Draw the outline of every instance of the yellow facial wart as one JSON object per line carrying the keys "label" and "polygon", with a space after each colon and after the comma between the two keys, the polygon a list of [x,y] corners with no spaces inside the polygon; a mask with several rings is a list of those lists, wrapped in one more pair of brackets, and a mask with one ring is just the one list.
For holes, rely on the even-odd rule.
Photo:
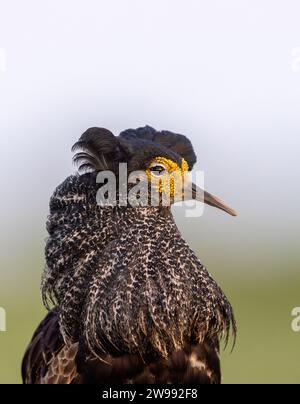
{"label": "yellow facial wart", "polygon": [[157,157],[152,161],[151,165],[157,164],[158,165],[163,165],[166,169],[169,175],[164,177],[160,178],[153,176],[151,170],[147,168],[146,172],[148,179],[160,193],[169,192],[171,197],[174,197],[176,193],[176,182],[181,184],[180,188],[182,192],[182,181],[185,175],[189,170],[189,166],[185,159],[182,159],[181,168],[178,164],[171,160],[163,157]]}

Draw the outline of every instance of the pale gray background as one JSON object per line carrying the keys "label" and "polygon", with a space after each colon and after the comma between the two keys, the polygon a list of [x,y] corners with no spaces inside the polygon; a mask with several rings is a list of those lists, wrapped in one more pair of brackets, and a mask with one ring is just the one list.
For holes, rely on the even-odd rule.
{"label": "pale gray background", "polygon": [[[70,147],[87,127],[97,125],[109,128],[117,133],[122,129],[147,124],[188,134],[193,141],[199,157],[199,168],[205,170],[207,188],[223,197],[239,211],[241,217],[236,221],[208,209],[203,219],[189,222],[188,236],[194,247],[198,247],[196,233],[206,233],[216,251],[225,243],[229,261],[234,259],[235,251],[253,251],[253,263],[260,271],[262,262],[254,262],[255,255],[263,252],[262,260],[281,260],[286,270],[286,258],[299,242],[299,190],[300,72],[292,69],[292,50],[300,45],[300,1],[191,0],[111,1],[2,1],[0,17],[0,47],[6,49],[6,72],[0,72],[0,116],[2,197],[1,222],[1,244],[4,249],[4,258],[10,261],[12,248],[22,252],[25,243],[38,243],[38,237],[28,237],[28,232],[38,234],[42,231],[49,196],[54,187],[72,171]],[[248,270],[242,265],[239,270]]]}

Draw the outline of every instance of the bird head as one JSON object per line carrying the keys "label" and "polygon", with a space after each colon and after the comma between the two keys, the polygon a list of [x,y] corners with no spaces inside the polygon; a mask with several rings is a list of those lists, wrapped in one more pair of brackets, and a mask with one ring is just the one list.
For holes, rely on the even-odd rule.
{"label": "bird head", "polygon": [[[156,189],[160,196],[169,195],[172,203],[176,202],[189,183],[188,173],[192,170],[196,162],[196,156],[191,143],[185,136],[165,131],[159,132],[149,127],[124,131],[117,137],[106,129],[94,128],[87,130],[73,147],[75,152],[74,161],[78,164],[81,175],[72,175],[57,187],[51,198],[47,228],[49,236],[46,247],[46,263],[42,286],[43,299],[47,307],[53,304],[58,309],[60,329],[65,341],[80,342],[85,350],[95,355],[114,351],[117,356],[121,352],[131,352],[146,355],[151,352],[167,357],[169,353],[184,347],[186,341],[203,341],[208,337],[214,339],[218,336],[228,337],[231,328],[235,333],[235,322],[231,306],[223,293],[182,237],[174,220],[171,210],[160,206],[137,209],[118,203],[104,208],[95,202],[99,189],[97,181],[100,174],[106,171],[111,172],[122,182],[123,172],[121,168],[126,162],[128,177],[140,170],[143,183]],[[192,185],[191,198],[200,200],[234,215],[233,211],[218,199]]]}
{"label": "bird head", "polygon": [[74,154],[74,161],[79,167],[79,172],[93,171],[97,172],[110,171],[114,173],[116,178],[120,179],[119,167],[121,163],[127,163],[128,175],[137,172],[141,173],[139,179],[142,183],[147,184],[148,190],[151,189],[152,201],[158,196],[159,201],[171,204],[185,200],[196,200],[222,210],[236,217],[236,212],[215,196],[201,189],[195,184],[191,183],[189,174],[192,170],[197,160],[193,147],[189,139],[183,135],[177,134],[167,131],[157,131],[151,127],[147,126],[135,130],[131,129],[124,131],[117,137],[107,130],[102,128],[91,128],[87,130],[73,147]]}

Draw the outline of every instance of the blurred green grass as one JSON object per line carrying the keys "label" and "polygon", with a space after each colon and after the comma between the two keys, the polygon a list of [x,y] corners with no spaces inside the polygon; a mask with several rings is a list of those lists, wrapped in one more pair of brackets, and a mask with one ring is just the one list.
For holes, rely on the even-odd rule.
{"label": "blurred green grass", "polygon": [[282,278],[272,278],[270,273],[270,279],[263,281],[259,278],[245,283],[236,282],[232,279],[226,279],[227,286],[223,287],[234,307],[238,328],[237,342],[233,353],[228,349],[222,353],[223,375],[223,383],[249,384],[300,384],[300,333],[293,332],[291,326],[292,319],[291,314],[292,308],[300,306],[300,296],[299,289],[300,279],[298,275],[289,274]]}
{"label": "blurred green grass", "polygon": [[[229,348],[222,352],[223,382],[228,384],[233,383],[300,383],[300,333],[293,333],[291,327],[291,311],[293,307],[300,306],[300,296],[299,292],[300,276],[296,274],[287,273],[283,276],[254,277],[248,280],[236,278],[232,272],[225,277],[215,276],[232,303],[235,311],[238,327],[237,343],[232,353]],[[24,271],[20,279],[7,280],[5,284],[1,283],[0,292],[0,306],[5,308],[7,313],[7,333],[0,333],[0,383],[21,383],[20,369],[22,356],[35,328],[46,312],[41,304],[39,292],[40,273],[35,262],[36,272],[28,271],[26,276]]]}

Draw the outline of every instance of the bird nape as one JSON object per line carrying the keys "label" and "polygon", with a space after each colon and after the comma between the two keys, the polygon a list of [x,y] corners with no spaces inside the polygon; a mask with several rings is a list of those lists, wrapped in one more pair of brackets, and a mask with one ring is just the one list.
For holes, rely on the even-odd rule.
{"label": "bird nape", "polygon": [[[50,215],[47,223],[46,266],[42,281],[42,296],[49,313],[37,329],[23,359],[22,370],[23,382],[29,384],[89,384],[94,383],[155,384],[169,383],[176,384],[217,384],[221,382],[219,347],[222,338],[228,341],[231,331],[235,337],[236,328],[232,307],[221,290],[181,236],[171,212],[171,206],[185,190],[184,180],[179,187],[175,178],[185,178],[196,162],[196,156],[191,143],[185,136],[165,131],[158,132],[149,126],[135,130],[127,130],[116,137],[107,129],[95,128],[88,129],[73,147],[74,161],[79,167],[78,174],[70,176],[55,190],[50,202]],[[158,204],[131,204],[129,196],[133,186],[128,186],[125,205],[118,192],[111,203],[101,204],[96,197],[100,188],[98,178],[99,174],[111,172],[120,183],[120,164],[127,167],[127,179],[136,171],[144,173],[139,180],[139,186],[143,183],[156,189],[159,196]],[[200,192],[193,184],[191,197],[235,215],[234,211],[208,192]],[[170,205],[162,203],[162,194],[170,196]]]}

